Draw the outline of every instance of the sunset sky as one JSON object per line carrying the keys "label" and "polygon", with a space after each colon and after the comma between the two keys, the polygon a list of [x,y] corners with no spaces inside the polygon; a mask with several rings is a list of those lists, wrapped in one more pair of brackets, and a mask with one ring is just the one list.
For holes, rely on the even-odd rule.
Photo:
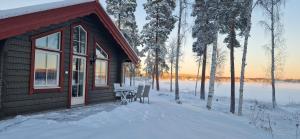
{"label": "sunset sky", "polygon": [[[299,16],[300,12],[300,0],[288,0],[283,11],[283,16],[282,20],[284,24],[284,32],[283,36],[285,39],[285,44],[287,49],[285,53],[286,56],[285,61],[284,71],[281,77],[282,78],[300,79],[300,35],[297,33],[300,33],[300,20]],[[264,19],[264,17],[260,8],[256,8],[253,15],[252,24],[251,37],[249,41],[248,52],[248,58],[247,56],[248,63],[246,71],[246,77],[266,77],[266,73],[265,70],[267,65],[270,58],[262,46],[269,43],[269,36],[258,22]],[[187,32],[186,40],[182,49],[184,54],[180,66],[181,66],[180,73],[189,74],[197,74],[197,64],[195,61],[195,57],[192,51],[192,46],[193,40],[191,36],[191,31]],[[28,0],[24,1],[18,0],[5,0],[5,4],[3,4],[4,0],[0,0],[2,4],[0,5],[0,10],[32,5],[44,3],[49,2],[60,1],[62,0]],[[136,15],[138,25],[140,30],[141,30],[144,24],[146,23],[145,18],[146,15],[142,5],[146,0],[137,0],[138,4]],[[236,76],[239,76],[241,63],[242,48],[237,48],[239,49],[235,49]],[[224,68],[224,76],[229,76],[229,70],[230,72],[229,63],[229,53],[228,48],[222,43],[221,36],[219,42],[219,47],[221,47],[227,51],[226,64]],[[190,16],[187,21],[191,27],[193,23],[193,20]],[[176,36],[176,27],[172,33],[171,32],[170,38]],[[105,7],[105,0],[101,0],[101,4]],[[210,68],[208,65],[207,76]],[[243,44],[242,40],[240,44]]]}

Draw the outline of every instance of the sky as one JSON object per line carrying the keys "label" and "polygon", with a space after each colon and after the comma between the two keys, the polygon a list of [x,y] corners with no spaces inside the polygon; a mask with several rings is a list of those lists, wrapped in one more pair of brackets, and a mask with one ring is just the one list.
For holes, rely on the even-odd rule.
{"label": "sky", "polygon": [[[282,21],[284,25],[284,31],[283,36],[285,40],[285,48],[286,46],[284,65],[284,69],[280,77],[281,78],[300,79],[300,45],[300,35],[298,34],[300,31],[300,20],[299,16],[300,12],[300,0],[287,0],[286,4],[282,11],[283,11]],[[266,77],[267,75],[266,69],[269,64],[270,58],[269,54],[266,52],[263,46],[270,43],[270,36],[258,22],[265,19],[262,12],[261,8],[255,8],[252,18],[252,25],[251,36],[249,40],[247,60],[246,78],[247,77],[255,78]],[[183,55],[180,62],[180,73],[187,74],[197,74],[197,64],[195,55],[192,51],[193,38],[191,36],[191,31],[189,30],[186,34],[186,38],[182,47]],[[0,10],[10,9],[14,8],[27,6],[45,3],[59,1],[63,0],[0,0]],[[137,23],[140,30],[147,21],[145,20],[146,14],[143,8],[142,4],[146,2],[146,0],[137,0],[138,4],[136,15]],[[229,56],[229,50],[223,42],[223,37],[221,36],[219,40],[219,47],[226,51],[226,62],[224,68],[220,69],[224,72],[223,76],[230,77]],[[235,49],[235,63],[236,69],[235,73],[238,78],[240,74],[241,61],[242,53],[242,47]],[[187,23],[189,24],[187,28],[191,28],[193,24],[193,18],[189,17],[190,13],[188,13]],[[174,38],[176,35],[176,29],[175,27],[170,36],[170,38]],[[208,63],[207,71],[207,75],[209,75],[210,63]],[[100,2],[105,8],[105,0],[100,0]],[[211,53],[211,48],[209,45],[209,53]],[[191,11],[191,6],[188,11]],[[175,15],[177,10],[176,9],[174,13]],[[210,62],[210,56],[208,61]],[[243,41],[240,42],[243,44]]]}

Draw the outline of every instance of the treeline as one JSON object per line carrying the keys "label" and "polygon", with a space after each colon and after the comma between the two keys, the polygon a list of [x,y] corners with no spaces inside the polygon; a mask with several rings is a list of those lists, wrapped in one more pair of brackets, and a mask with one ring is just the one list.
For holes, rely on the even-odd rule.
{"label": "treeline", "polygon": [[[197,56],[199,66],[198,73],[202,75],[200,99],[206,100],[205,87],[205,77],[209,76],[209,87],[207,101],[207,108],[211,110],[214,94],[214,87],[216,76],[221,68],[225,60],[224,57],[225,53],[221,51],[218,41],[224,36],[224,41],[225,46],[230,52],[230,71],[231,93],[230,112],[235,113],[235,86],[236,82],[235,67],[235,48],[243,47],[243,55],[241,61],[241,71],[239,80],[240,84],[239,93],[239,101],[238,114],[242,115],[243,95],[247,58],[248,41],[250,34],[252,23],[252,12],[259,7],[265,16],[265,20],[260,23],[270,35],[270,44],[266,47],[269,57],[270,63],[268,67],[268,71],[270,76],[270,84],[272,87],[272,99],[273,107],[276,108],[276,82],[279,60],[277,50],[281,49],[282,41],[281,32],[282,34],[281,10],[286,0],[149,0],[143,1],[143,7],[146,13],[145,18],[146,22],[141,31],[138,31],[135,15],[137,4],[137,0],[106,0],[107,6],[107,12],[115,18],[115,22],[137,54],[145,58],[143,69],[148,76],[152,78],[152,87],[156,86],[156,90],[160,90],[159,81],[161,74],[171,69],[171,77],[173,77],[173,71],[175,74],[175,100],[180,104],[179,87],[179,67],[181,52],[181,48],[186,35],[190,32],[195,41],[192,47],[193,51]],[[206,76],[206,67],[208,55],[212,55],[211,56],[210,74]],[[191,29],[187,26],[186,18],[190,16],[194,18],[194,23]],[[131,76],[140,68],[128,63]],[[176,37],[170,39],[169,35],[175,28]],[[171,82],[170,90],[173,89],[172,83],[173,79],[171,78]],[[212,49],[210,54],[208,54],[208,49]],[[192,8],[192,12],[188,13],[190,8]],[[202,65],[202,69],[200,72],[200,65]],[[167,40],[171,40],[168,45]],[[237,38],[243,38],[242,41]]]}

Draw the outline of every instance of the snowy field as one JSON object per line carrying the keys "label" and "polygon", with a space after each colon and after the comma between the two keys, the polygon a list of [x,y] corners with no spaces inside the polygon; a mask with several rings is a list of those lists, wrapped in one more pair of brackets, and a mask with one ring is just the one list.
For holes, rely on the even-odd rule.
{"label": "snowy field", "polygon": [[128,105],[120,105],[119,102],[114,102],[82,107],[71,109],[60,110],[30,115],[17,116],[11,119],[0,121],[0,139],[54,139],[80,139],[84,138],[89,139],[97,139],[101,138],[106,139],[197,139],[274,139],[297,139],[299,132],[295,126],[300,120],[300,89],[299,84],[280,83],[278,86],[278,97],[279,106],[276,110],[271,109],[270,96],[270,91],[266,85],[260,85],[251,83],[246,86],[245,95],[244,115],[240,117],[229,113],[229,94],[229,88],[228,84],[221,84],[216,86],[216,96],[213,102],[213,109],[209,112],[205,107],[205,101],[199,101],[199,95],[194,96],[194,82],[190,81],[181,82],[181,95],[182,104],[178,104],[174,102],[174,94],[168,91],[169,85],[167,81],[162,81],[162,90],[159,92],[151,91],[150,104],[142,104],[138,102],[129,103]]}

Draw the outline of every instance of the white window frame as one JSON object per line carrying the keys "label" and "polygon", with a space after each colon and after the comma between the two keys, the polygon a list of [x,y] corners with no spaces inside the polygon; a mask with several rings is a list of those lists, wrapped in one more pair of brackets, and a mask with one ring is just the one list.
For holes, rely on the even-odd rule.
{"label": "white window frame", "polygon": [[96,77],[97,70],[96,72],[97,66],[97,61],[102,61],[106,62],[106,75],[105,84],[98,84],[96,83],[96,79],[95,77],[94,82],[96,87],[101,87],[106,86],[108,85],[108,81],[109,67],[109,56],[106,51],[105,52],[97,42],[96,45],[95,51],[97,51],[97,47],[101,49],[101,51],[103,51],[107,56],[107,58],[98,58],[96,54],[95,70],[94,76]]}
{"label": "white window frame", "polygon": [[[85,33],[85,43],[84,41],[85,45],[85,51],[84,52],[86,53],[79,53],[74,51],[74,49],[72,50],[74,54],[81,55],[86,55],[87,53],[87,46],[88,48],[87,43],[87,38],[88,40],[87,36],[87,32],[83,26],[82,25],[79,25],[75,26],[71,29],[73,29],[73,32],[72,37],[74,34],[74,29],[78,27],[82,29]],[[73,36],[72,38],[72,42],[73,40],[72,44],[73,46],[71,47],[74,47],[74,43],[73,42],[78,42],[79,44],[79,48],[80,46],[80,44],[84,42],[80,41],[80,35],[81,37],[80,32],[79,30],[78,34],[79,36],[78,40],[74,40]]]}
{"label": "white window frame", "polygon": [[[60,51],[61,49],[61,32],[54,32],[56,33],[47,34],[49,35],[38,38],[35,39],[35,49],[45,49],[49,50]],[[59,41],[58,39],[59,43],[59,48],[57,49],[49,48],[48,46],[45,48],[39,47],[36,45],[36,41],[39,39],[43,38],[47,38],[49,36],[54,34],[59,34]]]}
{"label": "white window frame", "polygon": [[[47,62],[46,65],[46,84],[44,85],[37,85],[35,84],[36,78],[35,79],[36,74],[35,70],[36,68],[34,63],[33,69],[34,67],[33,78],[33,88],[36,89],[45,89],[56,88],[60,88],[59,84],[60,82],[60,70],[61,52],[60,54],[61,46],[61,32],[54,32],[56,33],[49,34],[46,36],[41,37],[34,40],[35,46],[35,60],[36,60],[36,57],[37,53],[50,54],[57,56],[57,67],[56,71],[57,71],[56,77],[57,75],[57,80],[55,85],[48,85],[47,80]],[[60,34],[59,39],[59,49],[52,49],[47,47],[45,48],[37,47],[36,44],[36,40],[37,40],[44,37],[49,37],[47,36],[55,34],[58,33]],[[46,57],[46,61],[48,60]],[[34,61],[35,64],[36,62],[36,61]]]}

